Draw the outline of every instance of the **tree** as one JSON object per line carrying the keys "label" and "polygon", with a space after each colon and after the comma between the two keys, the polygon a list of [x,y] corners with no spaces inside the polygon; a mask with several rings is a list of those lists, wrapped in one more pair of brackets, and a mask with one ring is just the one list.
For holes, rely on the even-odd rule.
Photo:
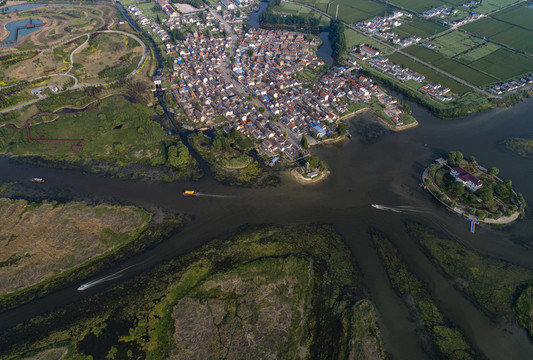
{"label": "tree", "polygon": [[493,189],[491,185],[491,184],[486,183],[488,184],[483,184],[483,186],[479,189],[478,189],[476,193],[484,202],[488,201],[492,198],[493,194]]}
{"label": "tree", "polygon": [[301,146],[306,149],[309,147],[307,139],[305,135],[303,135],[301,141]]}
{"label": "tree", "polygon": [[347,127],[345,123],[344,122],[340,122],[338,126],[337,131],[339,135],[345,135],[347,132]]}
{"label": "tree", "polygon": [[475,163],[476,162],[476,158],[474,156],[470,156],[469,160],[471,163]]}
{"label": "tree", "polygon": [[464,188],[463,184],[462,184],[459,182],[456,181],[452,183],[450,187],[450,192],[454,195],[458,197],[463,195],[465,191]]}
{"label": "tree", "polygon": [[264,113],[266,109],[263,107],[259,107],[258,111],[262,114]]}
{"label": "tree", "polygon": [[157,14],[156,18],[156,22],[159,24],[161,24],[161,20],[159,14]]}
{"label": "tree", "polygon": [[492,175],[498,175],[499,173],[499,169],[495,167],[492,167],[488,169],[488,173]]}
{"label": "tree", "polygon": [[456,153],[456,163],[460,163],[463,159],[463,153],[458,151]]}
{"label": "tree", "polygon": [[448,163],[453,164],[451,165],[456,164],[456,158],[457,156],[455,151],[450,151],[448,154]]}
{"label": "tree", "polygon": [[156,105],[155,110],[156,114],[160,116],[164,115],[164,111],[161,105],[157,104],[159,105]]}
{"label": "tree", "polygon": [[170,146],[167,151],[167,159],[169,164],[173,167],[178,169],[182,169],[186,168],[189,164],[191,156],[187,148],[184,144],[180,142],[176,145]]}

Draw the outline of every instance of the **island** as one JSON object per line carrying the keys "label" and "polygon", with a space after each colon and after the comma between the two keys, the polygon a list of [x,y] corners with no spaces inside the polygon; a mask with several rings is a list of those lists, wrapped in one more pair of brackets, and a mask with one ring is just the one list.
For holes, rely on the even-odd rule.
{"label": "island", "polygon": [[490,224],[509,224],[525,213],[526,203],[522,194],[514,190],[511,179],[505,181],[498,177],[499,169],[495,167],[487,169],[479,165],[472,155],[468,161],[464,159],[462,151],[450,151],[446,159],[442,158],[437,159],[425,169],[422,175],[423,186],[440,202],[451,210],[474,221]]}

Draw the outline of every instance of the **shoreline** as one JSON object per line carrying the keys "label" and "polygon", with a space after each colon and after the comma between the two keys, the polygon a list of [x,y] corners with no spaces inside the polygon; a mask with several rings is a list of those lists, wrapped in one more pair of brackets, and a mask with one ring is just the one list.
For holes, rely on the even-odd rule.
{"label": "shoreline", "polygon": [[402,131],[416,127],[420,124],[416,119],[413,123],[406,125],[397,126],[393,125],[390,121],[384,118],[375,111],[369,106],[358,110],[354,112],[343,116],[339,118],[339,121],[349,120],[359,114],[366,111],[371,111],[381,123],[389,129],[389,130],[397,132]]}
{"label": "shoreline", "polygon": [[[464,210],[459,207],[452,207],[445,202],[439,199],[430,189],[426,181],[429,180],[428,171],[429,173],[429,166],[424,169],[421,177],[426,190],[430,193],[433,198],[450,210],[457,214],[469,219],[482,223],[492,225],[505,225],[510,224],[518,219],[521,213],[517,211],[510,216],[502,216],[496,219],[493,219],[488,217],[482,220],[475,215],[471,214],[466,214]],[[437,185],[432,182],[431,183],[440,190]],[[445,192],[441,192],[448,198],[449,198]]]}
{"label": "shoreline", "polygon": [[294,180],[300,184],[305,185],[312,184],[320,182],[328,177],[329,173],[327,171],[320,176],[314,177],[316,178],[310,179],[305,178],[300,174],[299,174],[296,168],[294,168],[289,171]]}

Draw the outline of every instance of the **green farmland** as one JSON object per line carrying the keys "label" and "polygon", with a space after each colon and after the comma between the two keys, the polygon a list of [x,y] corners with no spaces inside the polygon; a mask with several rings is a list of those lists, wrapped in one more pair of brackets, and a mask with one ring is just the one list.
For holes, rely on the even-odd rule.
{"label": "green farmland", "polygon": [[492,15],[492,17],[500,21],[507,23],[533,31],[533,9],[523,4],[519,4]]}
{"label": "green farmland", "polygon": [[376,41],[349,28],[345,28],[345,33],[347,49],[351,49],[355,46],[362,45],[360,44],[365,44],[370,46],[381,51],[381,52],[385,53],[391,50]]}
{"label": "green farmland", "polygon": [[439,25],[427,20],[421,19],[414,19],[408,23],[400,26],[394,29],[393,32],[397,34],[400,38],[404,38],[413,35],[418,36],[422,38],[426,38],[434,35],[446,30],[446,27]]}
{"label": "green farmland", "polygon": [[389,3],[399,7],[405,9],[418,13],[434,8],[448,5],[444,1],[438,0],[429,0],[425,1],[415,0],[390,0]]}
{"label": "green farmland", "polygon": [[[483,18],[483,19],[467,24],[460,28],[477,35],[513,48],[533,54],[533,31],[523,27],[507,22],[490,18]],[[533,25],[533,9],[526,9],[531,12],[531,22]],[[519,21],[523,22],[523,17],[519,17]]]}
{"label": "green farmland", "polygon": [[294,1],[302,4],[309,5],[328,13],[330,15],[335,16],[337,11],[337,4],[338,6],[338,17],[343,21],[354,24],[360,21],[390,13],[394,11],[393,7],[385,5],[381,3],[370,0],[360,0],[356,1],[350,0],[339,0],[335,1],[323,0],[296,0]]}
{"label": "green farmland", "polygon": [[415,61],[399,53],[395,53],[388,56],[389,60],[395,64],[399,64],[410,69],[420,73],[426,77],[428,81],[439,83],[444,86],[450,88],[452,92],[460,96],[461,96],[471,91],[471,89],[446,76]]}
{"label": "green farmland", "polygon": [[457,31],[453,31],[447,33],[432,40],[432,43],[437,46],[436,51],[443,55],[447,57],[453,57],[465,52],[478,45],[484,42],[482,39],[476,37],[470,36],[464,33]]}

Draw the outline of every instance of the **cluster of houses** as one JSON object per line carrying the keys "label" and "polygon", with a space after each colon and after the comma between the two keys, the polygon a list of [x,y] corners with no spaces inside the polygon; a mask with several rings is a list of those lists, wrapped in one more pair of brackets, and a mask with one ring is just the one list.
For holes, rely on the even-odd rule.
{"label": "cluster of houses", "polygon": [[468,23],[479,19],[485,16],[486,15],[473,11],[469,13],[469,15],[462,19],[458,19],[451,21],[443,21],[444,25],[447,25],[452,27],[453,28],[464,25]]}
{"label": "cluster of houses", "polygon": [[391,31],[391,27],[397,27],[403,23],[403,17],[412,18],[412,15],[408,13],[404,13],[400,11],[397,11],[390,15],[381,17],[377,17],[357,23],[356,26],[362,30],[373,34],[385,40],[389,40],[402,47],[413,44],[421,40],[421,38],[416,36],[411,36],[402,40],[396,33]]}
{"label": "cluster of houses", "polygon": [[361,60],[366,60],[375,56],[377,56],[381,54],[382,53],[378,50],[364,44],[359,45],[359,47],[355,47],[349,54]]}
{"label": "cluster of houses", "polygon": [[403,82],[410,80],[414,80],[420,82],[426,78],[423,75],[416,72],[407,68],[403,68],[402,66],[395,64],[391,62],[385,57],[380,56],[369,60],[368,63],[373,67],[398,79]]}
{"label": "cluster of houses", "polygon": [[[170,79],[177,84],[172,91],[176,100],[183,109],[190,120],[205,123],[209,126],[213,125],[213,119],[220,114],[228,117],[233,116],[234,103],[242,100],[240,94],[235,90],[232,82],[226,80],[221,74],[222,61],[226,58],[225,52],[229,50],[231,43],[227,38],[219,38],[207,37],[201,32],[187,33],[185,40],[178,42],[180,56],[173,59],[173,72]],[[195,106],[198,102],[201,106]]]}
{"label": "cluster of houses", "polygon": [[471,8],[477,6],[481,4],[481,1],[479,0],[470,0],[472,1],[462,4],[462,7],[469,8]]}
{"label": "cluster of houses", "polygon": [[442,87],[442,85],[437,83],[438,84],[428,83],[419,89],[432,97],[444,102],[446,101],[450,101],[453,99],[449,94],[451,89]]}
{"label": "cluster of houses", "polygon": [[162,41],[168,41],[170,38],[168,33],[160,27],[160,25],[152,19],[148,18],[144,13],[143,10],[133,5],[129,5],[128,10],[130,14],[134,15],[138,23],[142,26],[147,26],[151,28],[152,32],[158,36]]}
{"label": "cluster of houses", "polygon": [[428,10],[425,11],[420,14],[420,16],[427,19],[436,16],[449,16],[458,12],[458,10],[453,10],[447,7],[443,6],[439,7]]}
{"label": "cluster of houses", "polygon": [[492,86],[489,90],[494,93],[499,95],[504,93],[510,91],[517,89],[528,84],[529,84],[533,83],[533,74],[530,74],[525,76],[518,80],[515,80],[504,83],[499,84]]}

